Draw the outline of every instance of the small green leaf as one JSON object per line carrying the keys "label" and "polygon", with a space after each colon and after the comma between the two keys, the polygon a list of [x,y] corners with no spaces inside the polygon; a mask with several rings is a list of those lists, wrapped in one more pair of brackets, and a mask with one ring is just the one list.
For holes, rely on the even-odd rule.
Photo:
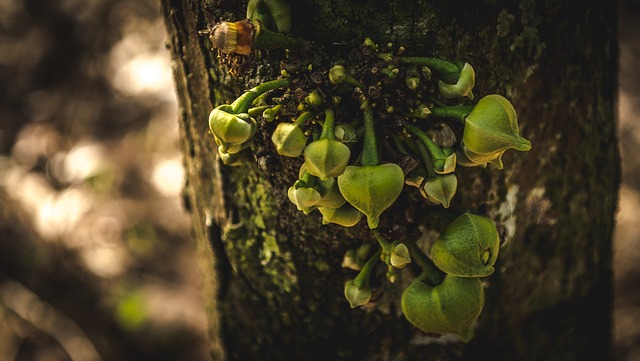
{"label": "small green leaf", "polygon": [[303,152],[306,146],[307,138],[299,127],[292,123],[280,123],[276,128],[271,138],[278,154],[289,157],[299,157]]}

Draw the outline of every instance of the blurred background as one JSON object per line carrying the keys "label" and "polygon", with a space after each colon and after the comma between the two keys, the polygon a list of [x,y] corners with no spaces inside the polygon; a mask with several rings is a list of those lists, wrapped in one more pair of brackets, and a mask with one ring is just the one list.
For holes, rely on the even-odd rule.
{"label": "blurred background", "polygon": [[[199,280],[188,216],[182,206],[183,171],[178,141],[177,112],[169,53],[165,46],[165,31],[157,0],[0,0],[0,219],[6,219],[0,229],[0,285],[0,361],[127,360],[207,360],[206,320],[199,292]],[[640,0],[620,0],[620,58],[619,133],[623,172],[614,255],[615,288],[614,325],[616,361],[640,361],[640,218],[637,212],[640,207],[640,153],[640,74],[634,71],[640,63]]]}

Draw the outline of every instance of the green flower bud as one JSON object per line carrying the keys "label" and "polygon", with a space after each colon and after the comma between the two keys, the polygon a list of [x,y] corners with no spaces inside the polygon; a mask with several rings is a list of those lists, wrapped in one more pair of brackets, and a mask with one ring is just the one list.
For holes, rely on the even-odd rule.
{"label": "green flower bud", "polygon": [[314,108],[319,108],[324,102],[322,95],[321,95],[317,89],[309,93],[305,98],[304,102]]}
{"label": "green flower bud", "polygon": [[527,151],[531,149],[531,143],[519,135],[516,111],[508,100],[502,96],[493,94],[482,98],[466,118],[462,143],[464,152],[470,161],[483,165],[487,163],[492,163],[501,169],[502,165],[501,157],[505,151],[512,148],[521,151]]}
{"label": "green flower bud", "polygon": [[367,47],[371,48],[371,49],[376,51],[378,50],[378,46],[371,38],[367,37],[364,41],[364,46]]}
{"label": "green flower bud", "polygon": [[495,224],[491,219],[471,214],[465,213],[452,222],[437,239],[432,246],[430,255],[436,266],[446,273],[461,277],[483,277],[491,275],[494,271],[494,265],[497,260],[500,240]]}
{"label": "green flower bud", "polygon": [[263,111],[262,115],[265,120],[265,121],[270,122],[274,121],[276,117],[281,110],[283,106],[280,104],[277,105],[272,107],[267,108]]}
{"label": "green flower bud", "polygon": [[339,84],[346,83],[365,90],[365,86],[350,75],[342,65],[336,65],[329,70],[329,79],[332,84]]}
{"label": "green flower bud", "polygon": [[209,125],[210,129],[216,138],[220,141],[220,145],[226,146],[229,145],[236,145],[244,143],[251,140],[257,129],[257,125],[254,119],[245,114],[233,114],[230,105],[222,105],[212,110],[209,117]]}
{"label": "green flower bud", "polygon": [[392,53],[386,52],[388,53],[382,53],[378,54],[378,58],[383,60],[387,63],[391,63],[393,61],[394,57]]}
{"label": "green flower bud", "polygon": [[311,143],[304,149],[304,153],[306,168],[309,173],[322,179],[326,179],[332,177],[336,177],[342,174],[347,166],[351,153],[349,147],[339,141],[332,139],[324,138]]}
{"label": "green flower bud", "polygon": [[406,85],[409,89],[413,90],[417,89],[420,83],[420,78],[418,77],[407,77],[405,80]]}
{"label": "green flower bud", "polygon": [[431,113],[431,111],[428,107],[428,106],[424,104],[420,104],[415,110],[408,114],[409,117],[413,117],[421,119],[427,119]]}
{"label": "green flower bud", "polygon": [[440,204],[445,208],[449,208],[451,200],[455,194],[457,189],[457,177],[452,173],[444,175],[436,175],[425,180],[419,188],[422,195],[424,197],[430,202],[436,204]]}
{"label": "green flower bud", "polygon": [[345,283],[344,289],[344,293],[345,297],[349,302],[351,308],[353,308],[367,304],[370,300],[372,295],[372,291],[370,287],[364,285],[360,287],[356,286],[354,280],[350,280]]}
{"label": "green flower bud", "polygon": [[335,65],[337,66],[332,67],[329,72],[329,79],[332,84],[340,84],[346,81],[348,75],[344,66],[340,65]]}
{"label": "green flower bud", "polygon": [[427,66],[421,66],[420,69],[423,75],[426,79],[426,80],[430,80],[432,76],[432,72],[431,69]]}
{"label": "green flower bud", "polygon": [[335,208],[319,207],[318,209],[323,216],[322,223],[326,225],[327,224],[332,223],[340,225],[346,227],[351,227],[356,225],[362,218],[363,214],[348,203],[344,203],[341,207]]}
{"label": "green flower bud", "polygon": [[458,335],[467,343],[473,336],[473,327],[482,310],[484,302],[484,293],[480,280],[476,278],[464,278],[447,275],[441,284],[435,287],[426,284],[420,281],[414,281],[403,293],[401,302],[402,310],[407,320],[416,327],[424,332],[440,334],[453,333]]}
{"label": "green flower bud", "polygon": [[356,249],[350,249],[345,252],[341,266],[342,268],[346,268],[358,271],[361,269],[364,264],[364,261],[359,261],[356,257]]}
{"label": "green flower bud", "polygon": [[299,157],[303,152],[307,142],[307,138],[301,128],[292,123],[279,123],[272,136],[272,141],[276,148],[278,154],[289,157]]}
{"label": "green flower bud", "polygon": [[291,202],[297,206],[298,210],[302,211],[309,208],[314,206],[320,201],[321,197],[319,192],[313,188],[303,187],[305,186],[300,186],[300,182],[296,180],[296,184],[288,189],[288,197]]}
{"label": "green flower bud", "polygon": [[358,141],[357,133],[355,129],[351,126],[346,124],[340,124],[335,126],[334,131],[335,136],[336,140],[346,144],[355,143]]}
{"label": "green flower bud", "polygon": [[398,197],[402,191],[404,183],[404,174],[401,168],[395,164],[384,164],[372,166],[350,166],[346,168],[343,174],[338,177],[338,185],[341,193],[347,201],[366,216],[368,224],[371,229],[377,228],[379,222],[379,218],[383,211],[390,207]]}
{"label": "green flower bud", "polygon": [[398,77],[399,72],[399,68],[392,64],[391,64],[386,67],[380,69],[380,73],[386,76],[391,79],[394,79]]}
{"label": "green flower bud", "polygon": [[396,268],[401,269],[405,267],[410,263],[411,263],[411,259],[409,250],[405,244],[399,242],[393,249],[389,257],[390,265]]}
{"label": "green flower bud", "polygon": [[371,248],[371,244],[366,243],[355,249],[351,249],[346,252],[342,263],[342,267],[351,269],[357,271],[361,270],[365,264],[367,260],[367,256],[369,253]]}
{"label": "green flower bud", "polygon": [[472,90],[475,84],[475,72],[473,68],[469,63],[465,63],[463,67],[460,71],[459,76],[455,84],[450,84],[441,80],[438,84],[439,90],[442,95],[446,98],[467,97],[470,99],[473,99],[473,95]]}

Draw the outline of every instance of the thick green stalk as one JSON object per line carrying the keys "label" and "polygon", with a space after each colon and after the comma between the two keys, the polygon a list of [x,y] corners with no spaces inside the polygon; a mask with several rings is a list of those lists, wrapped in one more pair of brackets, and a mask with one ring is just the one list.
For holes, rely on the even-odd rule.
{"label": "thick green stalk", "polygon": [[392,250],[391,243],[383,237],[377,229],[372,229],[371,231],[374,236],[378,242],[381,248],[383,253],[390,253]]}
{"label": "thick green stalk", "polygon": [[426,146],[431,156],[432,160],[442,159],[446,159],[446,156],[440,147],[432,141],[430,137],[425,134],[421,129],[416,126],[412,124],[407,124],[406,129],[418,137],[421,142]]}
{"label": "thick green stalk", "polygon": [[257,98],[268,91],[289,85],[289,79],[284,78],[282,79],[278,79],[266,82],[255,87],[245,92],[232,103],[231,104],[232,111],[236,114],[241,113],[246,113],[253,102]]}
{"label": "thick green stalk", "polygon": [[364,91],[366,90],[365,86],[348,73],[347,73],[345,68],[341,65],[336,65],[330,69],[329,74],[329,79],[331,83],[336,84],[340,84],[345,83],[361,89]]}
{"label": "thick green stalk", "polygon": [[392,133],[392,140],[398,151],[405,155],[406,155],[410,154],[408,152],[402,143],[402,141],[398,135],[394,133],[393,135]]}
{"label": "thick green stalk", "polygon": [[378,152],[375,130],[373,115],[373,111],[367,100],[362,104],[364,119],[364,126],[365,130],[364,134],[363,149],[361,164],[364,166],[374,166],[380,163]]}
{"label": "thick green stalk", "polygon": [[270,108],[270,106],[258,106],[256,107],[255,107],[248,109],[247,113],[252,117],[256,117],[260,115],[262,115],[265,110]]}
{"label": "thick green stalk", "polygon": [[425,145],[421,142],[417,142],[416,145],[418,147],[420,154],[423,159],[425,168],[429,177],[434,177],[436,174],[434,168],[433,161],[430,154],[429,154]]}
{"label": "thick green stalk", "polygon": [[354,284],[359,288],[369,287],[369,281],[371,272],[373,268],[380,258],[381,251],[379,248],[374,255],[366,262],[362,269],[359,273],[354,280]]}
{"label": "thick green stalk", "polygon": [[322,132],[320,136],[320,139],[328,139],[335,140],[334,126],[335,120],[334,113],[332,109],[326,109],[325,112],[325,120],[322,128]]}
{"label": "thick green stalk", "polygon": [[433,286],[439,285],[442,281],[444,277],[444,273],[435,265],[431,259],[426,256],[413,240],[408,239],[404,242],[410,250],[412,259],[414,259],[423,271],[423,273],[418,277],[425,277],[431,282]]}
{"label": "thick green stalk", "polygon": [[472,106],[444,106],[442,107],[437,107],[431,108],[431,116],[435,117],[444,118],[452,118],[459,121],[463,122],[469,114],[470,114],[474,107]]}
{"label": "thick green stalk", "polygon": [[301,128],[308,120],[313,118],[315,115],[313,112],[307,111],[298,116],[294,122],[294,125]]}
{"label": "thick green stalk", "polygon": [[[441,59],[437,58],[425,57],[400,57],[399,59],[401,64],[409,64],[427,66],[432,70],[435,71],[448,78],[451,78],[455,75],[459,75],[460,69],[457,65],[448,61]],[[446,79],[447,81],[451,81],[453,79]]]}

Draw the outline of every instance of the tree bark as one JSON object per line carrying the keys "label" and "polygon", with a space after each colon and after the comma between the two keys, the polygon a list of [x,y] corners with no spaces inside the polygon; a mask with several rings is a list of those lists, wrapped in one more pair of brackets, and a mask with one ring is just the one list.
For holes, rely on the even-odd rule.
{"label": "tree bark", "polygon": [[[406,0],[373,1],[323,0],[292,1],[293,33],[314,42],[311,53],[270,51],[252,55],[236,76],[229,74],[206,38],[197,33],[220,20],[242,20],[245,2],[218,0],[161,0],[168,32],[180,109],[179,119],[187,178],[184,197],[193,219],[208,315],[213,360],[396,360],[543,360],[611,359],[611,245],[619,175],[615,117],[617,61],[616,3],[548,0],[462,2]],[[350,57],[350,51],[366,37],[405,46],[414,56],[423,54],[468,62],[477,70],[476,95],[504,94],[516,107],[522,134],[533,142],[529,153],[506,153],[504,170],[473,168],[459,170],[459,191],[452,207],[487,215],[497,221],[503,240],[495,274],[486,279],[486,302],[474,338],[468,345],[448,337],[436,338],[422,334],[401,317],[399,302],[402,286],[411,280],[408,274],[395,285],[377,284],[375,307],[351,310],[342,293],[343,283],[356,275],[339,267],[345,251],[371,240],[365,221],[350,229],[322,224],[318,214],[303,215],[287,200],[286,189],[295,181],[301,160],[278,157],[263,126],[255,137],[252,160],[239,167],[226,167],[216,158],[216,145],[208,129],[207,116],[214,106],[231,100],[242,91],[279,75],[281,59],[291,63],[312,59],[328,67]],[[430,237],[432,208],[408,189],[384,216],[380,227],[395,237]]]}

